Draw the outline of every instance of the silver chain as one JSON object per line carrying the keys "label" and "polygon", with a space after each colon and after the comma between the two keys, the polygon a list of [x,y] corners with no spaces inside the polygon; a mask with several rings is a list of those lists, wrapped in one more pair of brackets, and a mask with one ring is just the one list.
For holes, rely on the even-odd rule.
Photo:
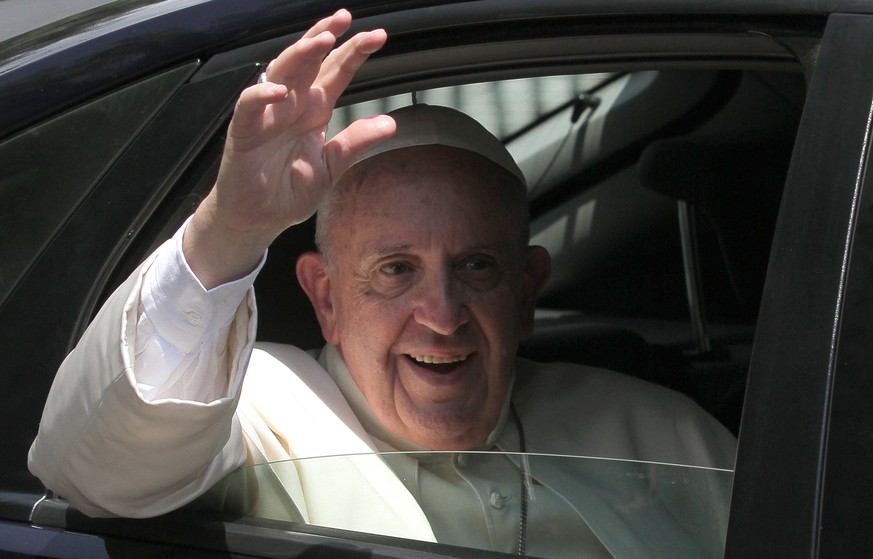
{"label": "silver chain", "polygon": [[527,461],[525,456],[526,448],[524,433],[520,417],[513,403],[510,401],[510,409],[518,431],[520,455],[519,468],[521,480],[520,487],[520,513],[517,554],[523,557],[526,553],[527,524],[528,506],[528,484],[529,472],[527,466]]}

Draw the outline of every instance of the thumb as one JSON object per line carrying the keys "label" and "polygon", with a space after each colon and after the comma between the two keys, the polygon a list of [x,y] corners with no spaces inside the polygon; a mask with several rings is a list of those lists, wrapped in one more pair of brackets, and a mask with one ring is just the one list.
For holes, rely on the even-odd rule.
{"label": "thumb", "polygon": [[360,156],[368,149],[393,136],[396,131],[396,122],[387,114],[355,121],[325,144],[325,158],[334,185],[346,171],[359,160]]}

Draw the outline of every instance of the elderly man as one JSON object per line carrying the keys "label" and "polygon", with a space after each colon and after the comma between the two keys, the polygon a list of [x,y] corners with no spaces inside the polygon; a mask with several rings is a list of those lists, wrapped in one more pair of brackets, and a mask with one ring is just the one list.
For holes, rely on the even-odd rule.
{"label": "elderly man", "polygon": [[[652,545],[649,538],[683,530],[670,523],[669,505],[652,498],[650,486],[627,503],[631,514],[605,499],[596,474],[573,476],[496,454],[448,454],[445,459],[380,458],[363,452],[421,450],[561,453],[731,468],[734,442],[729,433],[684,397],[621,375],[572,365],[537,365],[514,358],[519,341],[531,331],[536,295],[548,276],[549,256],[543,248],[529,246],[524,178],[500,142],[467,116],[448,109],[418,106],[354,124],[325,144],[324,132],[335,103],[356,70],[387,39],[383,31],[362,32],[335,49],[334,42],[351,24],[350,14],[343,10],[321,21],[267,67],[266,80],[244,91],[234,114],[216,186],[185,226],[142,265],[107,303],[57,375],[30,458],[31,469],[51,488],[91,515],[151,516],[177,508],[209,491],[227,499],[225,475],[245,464],[356,453],[335,463],[312,459],[292,466],[276,465],[255,482],[262,489],[252,504],[259,514],[351,529],[541,555],[608,556]],[[254,350],[256,312],[251,286],[271,241],[285,229],[308,218],[318,207],[317,252],[300,256],[296,277],[311,300],[328,346],[315,358],[293,347],[265,344]],[[694,541],[669,544],[673,550],[699,549]]]}

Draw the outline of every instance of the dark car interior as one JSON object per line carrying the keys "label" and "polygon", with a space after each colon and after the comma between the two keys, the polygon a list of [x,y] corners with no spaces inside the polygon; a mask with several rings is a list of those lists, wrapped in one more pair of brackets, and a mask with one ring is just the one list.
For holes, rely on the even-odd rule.
{"label": "dark car interior", "polygon": [[[746,72],[663,73],[622,113],[607,124],[607,132],[640,129],[627,143],[566,181],[578,191],[576,195],[533,220],[536,228],[548,227],[563,216],[579,215],[579,208],[595,204],[596,213],[583,237],[558,256],[552,249],[556,272],[540,303],[542,307],[564,311],[551,318],[545,313],[525,351],[532,357],[586,362],[634,374],[687,393],[737,433],[745,378],[781,193],[802,106],[804,88],[801,74]],[[708,82],[708,90],[699,103],[677,107],[673,122],[661,124],[650,113],[683,101],[680,95],[657,99],[658,80],[664,80],[668,92],[691,90],[700,82]],[[652,120],[663,128],[646,130]]]}

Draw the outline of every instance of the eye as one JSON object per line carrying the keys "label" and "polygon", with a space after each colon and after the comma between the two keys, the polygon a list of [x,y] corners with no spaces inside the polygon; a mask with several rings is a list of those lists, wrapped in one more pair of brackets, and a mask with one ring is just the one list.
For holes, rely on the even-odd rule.
{"label": "eye", "polygon": [[493,287],[499,279],[501,272],[499,265],[492,257],[485,255],[475,255],[461,261],[456,267],[457,272],[462,280],[475,287],[481,289],[487,289]]}
{"label": "eye", "polygon": [[407,262],[391,262],[384,265],[379,268],[379,272],[385,275],[395,277],[412,272],[412,268]]}
{"label": "eye", "polygon": [[462,270],[468,272],[482,272],[493,268],[495,264],[492,260],[481,257],[475,257],[465,260],[462,264]]}
{"label": "eye", "polygon": [[398,260],[383,263],[374,268],[369,275],[368,282],[370,289],[375,293],[388,297],[396,296],[404,292],[411,285],[415,282],[417,269],[413,263],[405,260]]}

